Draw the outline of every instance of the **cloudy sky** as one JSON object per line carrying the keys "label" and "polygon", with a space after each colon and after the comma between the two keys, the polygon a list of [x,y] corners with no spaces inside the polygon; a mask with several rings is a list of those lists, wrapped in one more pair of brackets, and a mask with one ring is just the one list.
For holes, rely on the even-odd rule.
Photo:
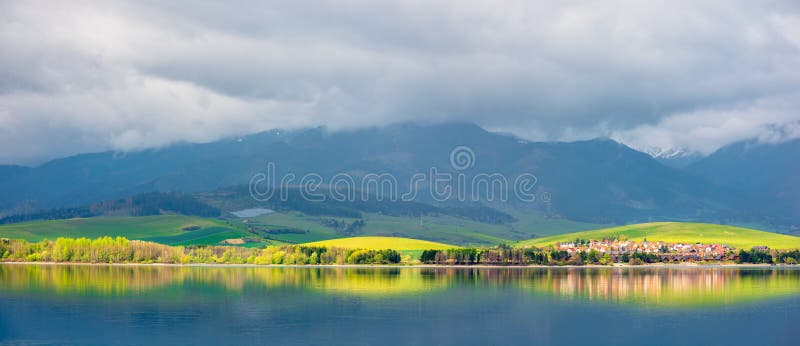
{"label": "cloudy sky", "polygon": [[338,129],[406,121],[467,121],[534,140],[569,140],[608,136],[634,147],[685,147],[705,154],[733,141],[751,138],[774,141],[800,136],[800,6],[797,1],[589,1],[537,2],[527,1],[336,1],[240,2],[236,6],[192,1],[0,1],[0,163],[35,164],[43,160],[81,152],[107,150],[137,150],[182,141],[202,142],[274,128],[321,126]]}

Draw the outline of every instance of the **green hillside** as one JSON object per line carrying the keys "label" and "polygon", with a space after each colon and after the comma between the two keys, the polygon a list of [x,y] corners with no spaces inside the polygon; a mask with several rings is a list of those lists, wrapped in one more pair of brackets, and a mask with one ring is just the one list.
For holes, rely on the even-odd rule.
{"label": "green hillside", "polygon": [[370,236],[366,237],[359,237],[341,238],[302,244],[309,246],[339,247],[343,248],[360,249],[368,249],[372,250],[391,249],[401,251],[411,250],[442,249],[454,248],[456,246],[422,240],[396,237],[381,237]]}
{"label": "green hillside", "polygon": [[425,216],[421,218],[392,216],[373,213],[364,213],[362,219],[365,225],[349,235],[325,224],[324,220],[336,220],[343,223],[351,224],[359,219],[328,216],[313,216],[295,212],[282,212],[252,218],[248,218],[249,226],[258,229],[273,230],[263,235],[272,239],[292,243],[300,243],[354,236],[385,236],[421,239],[462,246],[486,246],[513,242],[537,236],[559,234],[602,227],[601,225],[558,219],[549,219],[540,215],[528,214],[514,215],[519,221],[506,224],[489,224],[446,215]]}
{"label": "green hillside", "polygon": [[[374,236],[422,239],[434,242],[464,246],[492,246],[501,243],[511,243],[533,237],[596,228],[600,225],[557,219],[549,219],[536,214],[515,215],[517,221],[505,224],[485,223],[447,215],[428,215],[421,218],[383,215],[378,213],[363,213],[362,218],[353,218],[322,215],[309,215],[299,212],[281,212],[249,218],[237,218],[226,220],[172,214],[149,216],[108,216],[24,222],[0,225],[0,237],[37,241],[62,237],[80,237],[123,236],[129,239],[147,240],[170,245],[216,244],[227,239],[246,238],[260,241],[247,243],[246,246],[286,243],[295,244],[355,236]],[[359,227],[349,230],[346,226],[361,222]],[[184,229],[196,225],[199,229],[188,231]]]}
{"label": "green hillside", "polygon": [[[0,225],[0,237],[33,241],[39,241],[45,239],[53,240],[59,237],[84,237],[95,238],[103,236],[121,236],[131,239],[148,240],[170,245],[211,244],[216,244],[225,239],[246,237],[247,233],[220,220],[180,215],[158,215],[156,216],[122,217],[100,217],[39,221]],[[185,230],[190,227],[198,229]]]}
{"label": "green hillside", "polygon": [[629,225],[603,229],[565,234],[527,240],[518,243],[519,246],[531,245],[536,246],[545,246],[560,242],[572,241],[578,238],[589,240],[598,240],[611,237],[620,237],[628,240],[639,241],[646,239],[650,241],[663,241],[672,243],[683,242],[698,242],[707,244],[712,243],[727,244],[732,247],[748,249],[757,245],[765,245],[775,249],[800,248],[800,237],[791,236],[739,227],[723,225],[699,223],[667,222],[657,222]]}

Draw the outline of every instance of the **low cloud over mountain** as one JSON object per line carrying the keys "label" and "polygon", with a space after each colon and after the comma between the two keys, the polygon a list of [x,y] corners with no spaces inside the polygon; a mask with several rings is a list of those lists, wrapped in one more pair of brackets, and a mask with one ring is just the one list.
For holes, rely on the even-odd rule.
{"label": "low cloud over mountain", "polygon": [[0,75],[0,163],[32,163],[77,152],[150,148],[181,141],[203,142],[274,128],[294,128],[323,125],[337,129],[411,121],[468,121],[533,140],[568,140],[607,136],[637,147],[683,147],[706,154],[726,144],[746,138],[774,137],[770,132],[800,120],[800,39],[800,7],[795,1],[649,2],[572,2],[565,4],[481,1],[468,3],[434,2],[319,1],[300,6],[292,2],[256,2],[233,6],[192,2],[97,2],[5,1],[0,8]]}

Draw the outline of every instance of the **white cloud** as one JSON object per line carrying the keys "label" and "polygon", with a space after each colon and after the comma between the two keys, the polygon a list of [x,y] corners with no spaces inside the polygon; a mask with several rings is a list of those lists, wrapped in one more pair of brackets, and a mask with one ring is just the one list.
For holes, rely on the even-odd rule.
{"label": "white cloud", "polygon": [[710,108],[667,116],[655,124],[640,125],[631,129],[613,132],[612,137],[636,148],[642,149],[652,146],[664,148],[686,148],[704,154],[709,154],[718,148],[734,141],[753,139],[772,142],[800,138],[800,92],[748,102],[727,107]]}
{"label": "white cloud", "polygon": [[242,4],[238,6],[192,2],[24,2],[0,2],[0,139],[0,162],[30,162],[80,152],[110,149],[127,150],[159,146],[178,141],[204,141],[276,127],[285,128],[325,125],[335,129],[408,121],[468,121],[535,139],[572,139],[609,135],[633,145],[684,145],[705,153],[732,141],[749,137],[774,138],[775,127],[786,129],[798,119],[792,112],[800,85],[800,46],[797,37],[800,10],[794,2],[762,4],[748,1],[643,3],[638,1],[549,3],[476,1],[472,2],[315,2],[313,7],[287,2]]}

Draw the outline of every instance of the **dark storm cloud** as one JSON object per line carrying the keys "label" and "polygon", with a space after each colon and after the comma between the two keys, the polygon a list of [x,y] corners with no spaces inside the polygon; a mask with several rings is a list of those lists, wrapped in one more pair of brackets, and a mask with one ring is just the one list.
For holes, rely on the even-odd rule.
{"label": "dark storm cloud", "polygon": [[519,2],[373,2],[369,1],[200,3],[194,2],[4,2],[0,3],[0,74],[0,162],[29,162],[87,150],[147,148],[183,140],[205,141],[267,129],[325,125],[335,129],[408,121],[468,121],[533,139],[571,139],[610,135],[635,147],[682,146],[704,153],[741,138],[785,138],[797,135],[800,100],[800,12],[794,2],[570,2],[566,4]]}

